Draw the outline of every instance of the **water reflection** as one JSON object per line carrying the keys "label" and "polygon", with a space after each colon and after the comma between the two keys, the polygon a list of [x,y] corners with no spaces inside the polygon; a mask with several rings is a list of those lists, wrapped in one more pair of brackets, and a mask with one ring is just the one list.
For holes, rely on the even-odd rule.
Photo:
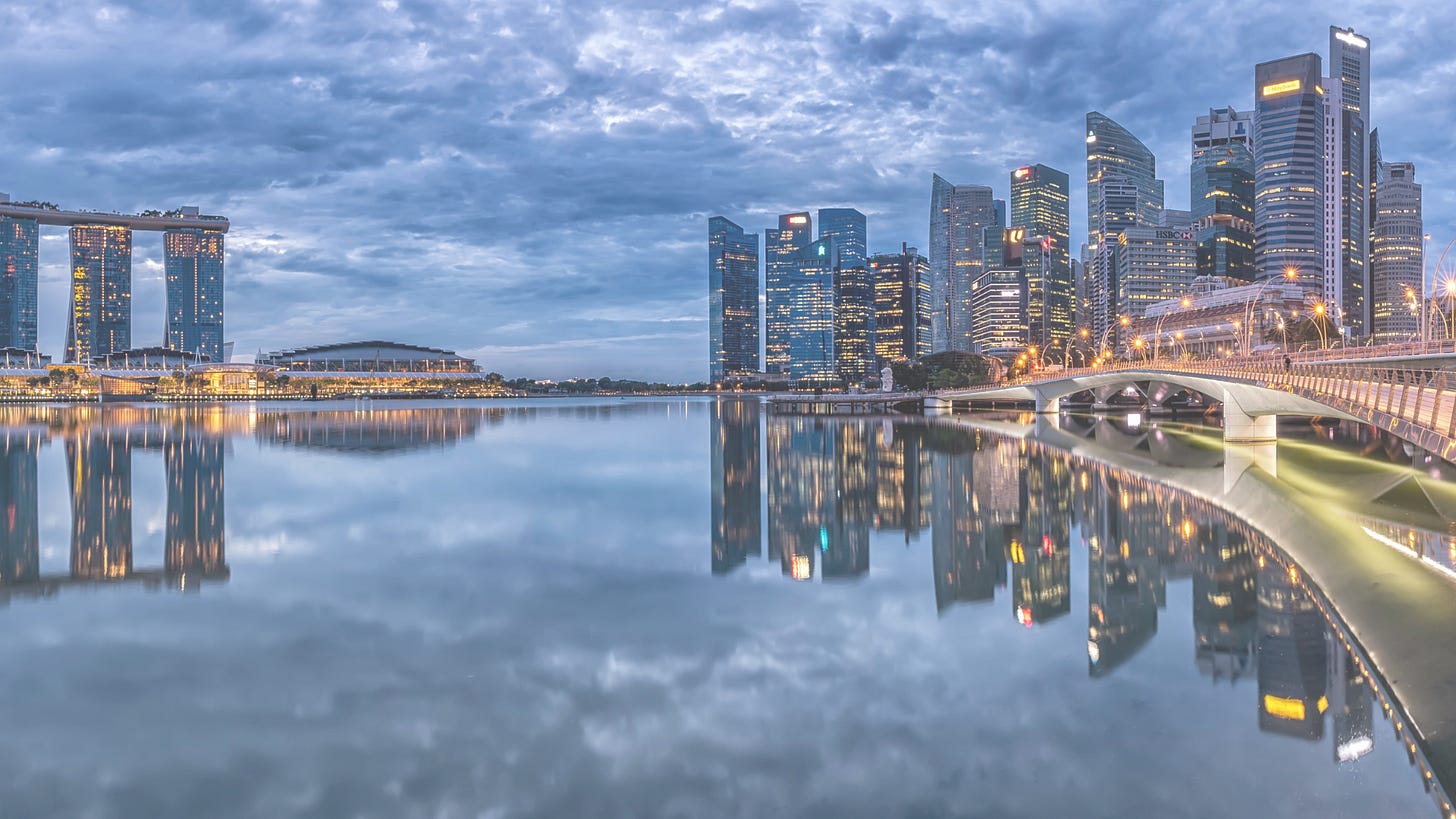
{"label": "water reflection", "polygon": [[[1029,628],[1056,622],[1072,613],[1073,549],[1086,552],[1087,675],[1103,679],[1132,662],[1154,638],[1167,605],[1169,581],[1191,579],[1192,660],[1199,673],[1215,683],[1246,684],[1253,677],[1258,730],[1305,741],[1328,742],[1334,763],[1351,763],[1374,750],[1375,699],[1391,714],[1390,696],[1364,671],[1369,661],[1274,543],[1223,509],[1145,476],[1033,441],[914,418],[894,421],[762,414],[757,402],[714,403],[710,425],[714,442],[712,571],[724,575],[761,553],[757,537],[760,482],[767,486],[767,555],[792,580],[813,579],[817,560],[823,580],[864,577],[870,570],[871,529],[902,532],[907,545],[928,527],[935,608],[944,616],[953,606],[1007,600],[1014,621]],[[1222,468],[1222,449],[1147,426],[1077,418],[1072,433],[1113,450],[1178,461],[1181,468]],[[1369,530],[1416,549],[1451,540],[1435,530],[1446,522],[1409,523],[1413,490],[1383,490],[1349,509]],[[1320,439],[1345,441],[1344,450],[1393,455],[1372,433],[1316,431]],[[1420,481],[1427,512],[1451,497],[1450,486],[1404,469],[1389,485]],[[1371,462],[1354,457],[1345,463],[1363,486],[1371,483]],[[764,442],[765,475],[758,475],[759,434]],[[1426,771],[1426,762],[1411,744],[1410,760]]]}

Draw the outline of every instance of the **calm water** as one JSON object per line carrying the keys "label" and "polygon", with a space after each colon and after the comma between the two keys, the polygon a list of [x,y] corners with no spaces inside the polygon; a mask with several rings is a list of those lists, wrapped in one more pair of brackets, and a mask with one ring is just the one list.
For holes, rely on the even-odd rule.
{"label": "calm water", "polygon": [[[1088,442],[1148,456],[1147,471],[1112,469],[1049,447],[937,423],[768,417],[752,402],[612,400],[429,406],[416,402],[204,409],[26,408],[0,410],[1,597],[0,812],[5,816],[832,817],[1437,816],[1358,661],[1275,547],[1229,514],[1153,482],[1160,457],[1214,470],[1222,456],[1193,429],[1077,421]],[[1358,511],[1397,540],[1443,544],[1440,515],[1400,503]],[[1400,446],[1344,430],[1325,449],[1373,470],[1407,469]],[[1323,458],[1310,443],[1289,440],[1280,459]]]}

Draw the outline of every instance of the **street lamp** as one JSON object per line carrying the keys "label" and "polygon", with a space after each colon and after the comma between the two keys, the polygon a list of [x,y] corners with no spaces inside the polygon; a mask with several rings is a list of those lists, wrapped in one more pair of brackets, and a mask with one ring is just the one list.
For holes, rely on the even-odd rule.
{"label": "street lamp", "polygon": [[[1265,280],[1245,304],[1245,324],[1251,335],[1253,324],[1253,304],[1259,300],[1267,286],[1281,277],[1270,277]],[[1292,282],[1298,278],[1298,268],[1294,265],[1287,265],[1283,271],[1282,278],[1287,281]],[[1238,339],[1240,343],[1242,353],[1247,355],[1249,345],[1244,334],[1239,334]],[[1235,329],[1239,329],[1239,322],[1234,322]]]}
{"label": "street lamp", "polygon": [[1321,339],[1321,350],[1325,349],[1327,342],[1324,326],[1324,318],[1326,314],[1326,309],[1324,303],[1317,303],[1314,309],[1316,326]]}

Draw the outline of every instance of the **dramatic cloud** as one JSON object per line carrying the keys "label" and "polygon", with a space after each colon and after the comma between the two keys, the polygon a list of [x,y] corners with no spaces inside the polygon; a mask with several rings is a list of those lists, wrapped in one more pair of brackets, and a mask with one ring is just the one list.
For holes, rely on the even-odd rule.
{"label": "dramatic cloud", "polygon": [[[1159,155],[1172,207],[1187,203],[1187,128],[1208,106],[1250,106],[1254,62],[1306,51],[1325,52],[1329,23],[1353,26],[1373,39],[1373,117],[1389,159],[1415,161],[1426,192],[1427,228],[1443,246],[1456,214],[1445,159],[1453,150],[1456,61],[1439,37],[1456,25],[1456,10],[1411,1],[1376,8],[1345,2],[1319,16],[1297,3],[1034,3],[946,2],[866,3],[490,2],[133,2],[94,5],[29,2],[0,7],[7,81],[0,85],[0,190],[78,208],[129,210],[189,204],[229,216],[228,334],[240,351],[376,336],[456,348],[507,374],[703,377],[706,367],[706,217],[719,212],[755,230],[784,210],[852,204],[869,214],[872,250],[925,244],[930,172],[1005,189],[1010,168],[1038,160],[1082,176],[1082,114],[1101,109],[1140,135]],[[41,346],[59,352],[66,301],[64,241],[49,232],[42,248]],[[160,239],[144,235],[137,248],[136,342],[161,339]],[[1074,180],[1072,225],[1085,225]]]}

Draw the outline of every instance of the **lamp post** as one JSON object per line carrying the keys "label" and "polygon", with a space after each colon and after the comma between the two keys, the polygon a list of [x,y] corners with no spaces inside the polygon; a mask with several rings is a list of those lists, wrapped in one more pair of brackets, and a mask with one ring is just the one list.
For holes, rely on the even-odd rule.
{"label": "lamp post", "polygon": [[1103,352],[1107,350],[1107,335],[1119,326],[1127,328],[1130,324],[1130,319],[1126,316],[1120,316],[1118,323],[1112,324],[1104,331],[1098,345],[1099,357]]}
{"label": "lamp post", "polygon": [[1314,309],[1316,326],[1321,339],[1321,350],[1325,349],[1327,345],[1327,341],[1324,326],[1324,318],[1326,315],[1326,309],[1324,303],[1317,303]]}
{"label": "lamp post", "polygon": [[[1285,266],[1282,277],[1268,277],[1245,303],[1245,326],[1248,333],[1252,334],[1253,305],[1259,300],[1267,286],[1280,278],[1291,282],[1296,280],[1298,276],[1298,268],[1293,265]],[[1243,355],[1248,355],[1249,342],[1245,335],[1241,334],[1238,337]],[[1235,329],[1239,327],[1238,322],[1235,322]]]}
{"label": "lamp post", "polygon": [[[1159,352],[1162,335],[1162,330],[1163,322],[1172,314],[1172,310],[1161,314],[1155,326],[1153,360],[1156,361],[1159,356]],[[1180,299],[1179,307],[1186,309],[1191,305],[1191,299],[1185,296]]]}

